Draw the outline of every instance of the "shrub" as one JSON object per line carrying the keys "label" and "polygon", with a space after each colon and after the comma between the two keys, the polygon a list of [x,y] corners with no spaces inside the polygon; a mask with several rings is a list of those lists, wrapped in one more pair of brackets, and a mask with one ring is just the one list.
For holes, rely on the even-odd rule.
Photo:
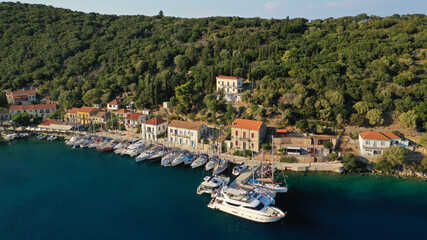
{"label": "shrub", "polygon": [[362,172],[366,170],[366,164],[365,164],[356,158],[356,156],[352,154],[348,154],[344,156],[341,161],[343,164],[346,171],[351,172]]}
{"label": "shrub", "polygon": [[333,145],[332,142],[328,141],[329,142],[325,142],[323,146],[324,146],[324,148],[328,149],[332,149]]}
{"label": "shrub", "polygon": [[337,153],[332,153],[330,154],[329,155],[330,159],[333,161],[337,159],[338,155]]}
{"label": "shrub", "polygon": [[282,157],[280,158],[280,162],[290,163],[294,163],[296,162],[296,158],[292,156],[287,156],[289,157]]}

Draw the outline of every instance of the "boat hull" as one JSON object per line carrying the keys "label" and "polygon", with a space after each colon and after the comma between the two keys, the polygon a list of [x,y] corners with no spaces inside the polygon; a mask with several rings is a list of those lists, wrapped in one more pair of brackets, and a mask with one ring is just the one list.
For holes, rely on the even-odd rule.
{"label": "boat hull", "polygon": [[285,217],[285,214],[277,216],[272,217],[270,216],[265,216],[258,214],[253,214],[253,213],[241,210],[241,209],[237,210],[233,207],[232,207],[214,202],[208,205],[209,208],[216,209],[232,215],[256,222],[265,223],[276,222]]}

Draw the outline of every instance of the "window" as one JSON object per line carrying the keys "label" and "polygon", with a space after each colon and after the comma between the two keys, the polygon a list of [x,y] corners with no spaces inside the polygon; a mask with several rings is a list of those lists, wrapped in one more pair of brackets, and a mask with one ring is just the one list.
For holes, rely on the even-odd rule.
{"label": "window", "polygon": [[191,144],[194,148],[194,141],[191,141]]}
{"label": "window", "polygon": [[187,136],[187,132],[185,130],[184,132],[184,136]]}
{"label": "window", "polygon": [[235,83],[233,81],[233,87],[235,87]]}
{"label": "window", "polygon": [[385,146],[385,142],[381,141],[381,146]]}
{"label": "window", "polygon": [[238,144],[238,141],[235,141],[235,145],[237,148]]}
{"label": "window", "polygon": [[179,134],[182,135],[182,130],[181,131],[180,129]]}
{"label": "window", "polygon": [[369,144],[369,141],[367,140],[366,139],[365,144]]}
{"label": "window", "polygon": [[178,132],[179,131],[175,130],[175,134],[178,134]]}
{"label": "window", "polygon": [[187,138],[186,143],[188,146],[188,140]]}
{"label": "window", "polygon": [[243,139],[246,139],[246,132],[243,132]]}
{"label": "window", "polygon": [[171,136],[170,140],[172,144],[173,141],[173,138]]}
{"label": "window", "polygon": [[191,136],[194,136],[194,132],[193,133],[192,131]]}
{"label": "window", "polygon": [[254,143],[251,143],[251,146],[253,150],[254,148]]}
{"label": "window", "polygon": [[238,131],[235,131],[235,135],[238,136]]}
{"label": "window", "polygon": [[254,138],[254,133],[251,133],[251,138]]}
{"label": "window", "polygon": [[174,130],[170,129],[170,133],[173,133],[173,131]]}

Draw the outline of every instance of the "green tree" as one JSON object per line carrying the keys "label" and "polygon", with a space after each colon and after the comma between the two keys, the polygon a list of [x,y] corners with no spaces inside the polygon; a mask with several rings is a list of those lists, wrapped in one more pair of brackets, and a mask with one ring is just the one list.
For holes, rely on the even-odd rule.
{"label": "green tree", "polygon": [[403,126],[408,127],[415,128],[416,126],[417,121],[418,117],[414,110],[410,110],[409,111],[405,113],[401,113],[399,116],[399,120]]}
{"label": "green tree", "polygon": [[193,95],[191,82],[190,81],[175,88],[175,94],[177,102],[175,109],[177,110],[177,112],[185,114],[189,112],[191,108],[192,104],[191,100]]}
{"label": "green tree", "polygon": [[372,109],[367,112],[366,117],[369,121],[369,124],[373,126],[380,125],[382,125],[384,123],[383,114],[381,110],[379,109]]}
{"label": "green tree", "polygon": [[327,142],[325,142],[323,146],[325,147],[323,148],[329,149],[329,150],[333,148],[333,143],[329,141]]}
{"label": "green tree", "polygon": [[304,120],[298,120],[295,125],[295,127],[301,131],[302,132],[306,132],[308,128],[308,121],[303,119]]}
{"label": "green tree", "polygon": [[7,102],[6,93],[2,90],[0,90],[0,107],[4,107],[7,106],[8,103]]}
{"label": "green tree", "polygon": [[405,148],[401,146],[395,145],[390,147],[382,154],[382,155],[378,157],[378,161],[376,167],[375,167],[377,170],[389,172],[392,169],[396,169],[401,166],[402,166],[405,161],[407,156],[407,152]]}
{"label": "green tree", "polygon": [[369,107],[367,103],[361,101],[356,103],[353,106],[353,107],[358,113],[360,115],[366,114],[369,110]]}
{"label": "green tree", "polygon": [[15,126],[28,126],[30,123],[30,119],[31,121],[30,115],[26,112],[24,113],[18,113],[12,116],[12,120]]}
{"label": "green tree", "polygon": [[419,143],[421,145],[427,147],[427,133],[423,133],[420,138]]}
{"label": "green tree", "polygon": [[101,99],[102,95],[102,91],[101,91],[97,89],[92,89],[88,91],[84,94],[84,95],[82,99],[86,106],[91,106],[94,104],[99,104],[102,102]]}
{"label": "green tree", "polygon": [[341,161],[343,164],[346,171],[351,172],[361,172],[366,171],[366,164],[365,164],[359,160],[358,160],[356,156],[352,154],[346,154],[342,159]]}
{"label": "green tree", "polygon": [[350,124],[356,126],[363,126],[365,123],[365,119],[362,115],[358,114],[352,114],[350,118]]}

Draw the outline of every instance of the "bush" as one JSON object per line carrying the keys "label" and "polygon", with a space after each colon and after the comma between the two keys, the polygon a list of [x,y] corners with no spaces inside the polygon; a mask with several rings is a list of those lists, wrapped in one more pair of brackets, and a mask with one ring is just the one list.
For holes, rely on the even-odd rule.
{"label": "bush", "polygon": [[329,154],[329,156],[332,161],[335,161],[337,159],[338,155],[337,153],[333,153]]}
{"label": "bush", "polygon": [[332,142],[328,141],[329,142],[325,142],[323,146],[324,146],[324,148],[328,149],[332,149],[333,145]]}
{"label": "bush", "polygon": [[261,144],[262,149],[265,150],[271,150],[272,148],[271,144],[269,143],[265,143]]}
{"label": "bush", "polygon": [[378,161],[375,167],[375,169],[385,172],[390,172],[391,170],[395,170],[401,167],[405,161],[407,156],[407,154],[406,149],[401,146],[395,145],[393,146],[388,148],[382,155],[378,157]]}
{"label": "bush", "polygon": [[281,147],[283,148],[278,149],[278,151],[282,154],[286,154],[287,152],[287,148]]}
{"label": "bush", "polygon": [[352,154],[348,154],[344,156],[341,161],[343,164],[346,171],[351,172],[362,172],[366,170],[366,164],[365,164],[356,158],[356,156]]}
{"label": "bush", "polygon": [[296,158],[292,156],[287,156],[289,157],[282,157],[280,158],[280,162],[290,163],[294,163],[296,162]]}

